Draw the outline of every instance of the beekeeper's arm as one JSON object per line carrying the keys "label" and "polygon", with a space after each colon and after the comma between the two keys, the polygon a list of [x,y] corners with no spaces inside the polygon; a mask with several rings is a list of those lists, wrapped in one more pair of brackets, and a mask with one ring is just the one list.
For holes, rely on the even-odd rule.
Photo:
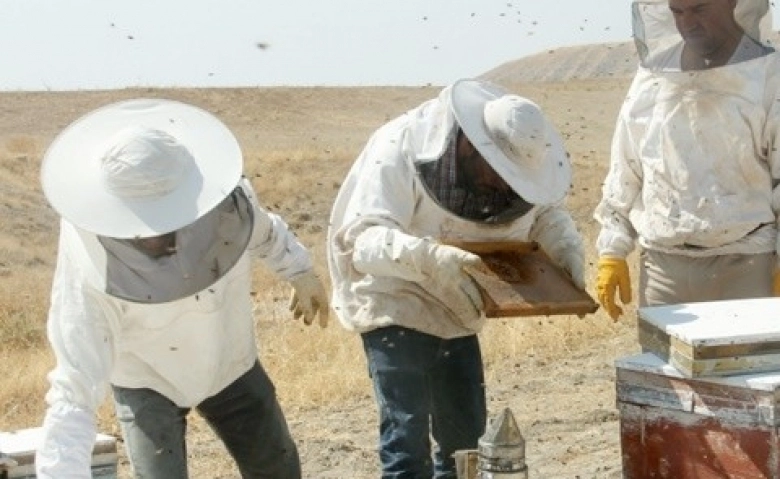
{"label": "beekeeper's arm", "polygon": [[565,209],[561,200],[558,204],[541,207],[530,233],[530,239],[538,243],[548,256],[568,273],[576,286],[581,289],[585,290],[584,265],[584,254],[583,241],[570,214]]}
{"label": "beekeeper's arm", "polygon": [[463,269],[467,265],[482,262],[477,256],[455,247],[441,244],[433,239],[419,237],[409,233],[409,226],[415,211],[415,206],[422,196],[412,167],[395,155],[391,147],[386,151],[378,147],[366,149],[376,161],[361,161],[367,170],[359,173],[348,203],[344,205],[344,223],[335,234],[334,245],[338,255],[349,256],[352,268],[360,274],[382,277],[392,277],[421,284],[436,281],[449,297],[441,298],[458,316],[469,317],[478,316],[483,308],[482,299],[475,284]]}
{"label": "beekeeper's arm", "polygon": [[114,361],[114,344],[110,324],[116,325],[117,313],[99,292],[87,285],[80,272],[79,266],[73,262],[69,251],[76,239],[73,231],[63,227],[60,237],[58,260],[52,284],[51,302],[47,326],[49,340],[56,358],[56,366],[49,374],[50,389],[46,395],[48,406],[42,428],[42,440],[36,453],[35,465],[38,479],[91,479],[92,453],[96,436],[96,411],[105,397],[109,383],[110,372]]}
{"label": "beekeeper's arm", "polygon": [[461,313],[469,315],[478,315],[483,306],[480,294],[476,286],[464,269],[467,265],[477,265],[482,261],[478,256],[456,247],[437,243],[429,238],[422,238],[407,234],[396,228],[376,225],[368,228],[359,235],[354,246],[353,263],[356,271],[377,276],[390,276],[417,283],[422,283],[428,280],[433,280],[445,285],[450,294],[461,301],[449,305],[455,310],[460,311],[455,305],[464,305],[466,310]]}
{"label": "beekeeper's arm", "polygon": [[618,121],[612,143],[610,169],[602,189],[602,198],[596,209],[594,216],[601,226],[596,245],[599,257],[598,263],[597,294],[599,301],[612,319],[616,320],[623,312],[621,307],[616,304],[616,293],[623,304],[630,303],[632,295],[628,268],[626,259],[635,246],[636,233],[629,220],[629,214],[637,198],[641,193],[642,181],[641,164],[636,149],[635,139],[631,137],[629,130],[621,115]]}
{"label": "beekeeper's arm", "polygon": [[271,213],[261,206],[250,182],[244,177],[239,184],[253,206],[254,216],[254,228],[249,246],[250,253],[263,261],[267,267],[291,284],[290,308],[295,319],[302,318],[307,325],[311,324],[318,315],[321,328],[327,325],[329,317],[329,309],[328,296],[319,276],[315,273],[309,252],[295,236],[285,221],[278,215]]}

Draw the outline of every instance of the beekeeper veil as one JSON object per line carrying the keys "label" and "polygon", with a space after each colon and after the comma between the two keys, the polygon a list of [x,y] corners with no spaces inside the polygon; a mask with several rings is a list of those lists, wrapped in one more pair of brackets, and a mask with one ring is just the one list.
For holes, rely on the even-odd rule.
{"label": "beekeeper veil", "polygon": [[[650,69],[680,69],[679,60],[674,61],[675,55],[679,57],[684,41],[678,29],[668,0],[633,0],[632,6],[633,35],[641,66]],[[731,59],[730,63],[747,60],[772,51],[769,41],[772,24],[769,0],[737,0],[734,18],[744,34],[740,47]]]}

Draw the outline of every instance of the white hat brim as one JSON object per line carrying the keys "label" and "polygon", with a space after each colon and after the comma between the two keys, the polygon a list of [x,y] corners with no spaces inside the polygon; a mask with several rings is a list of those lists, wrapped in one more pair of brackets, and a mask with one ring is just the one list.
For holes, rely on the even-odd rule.
{"label": "white hat brim", "polygon": [[484,110],[486,103],[507,94],[506,90],[489,83],[466,79],[454,83],[451,92],[451,102],[454,115],[464,134],[487,162],[516,193],[532,204],[542,205],[555,203],[563,199],[570,187],[572,175],[570,162],[563,141],[553,126],[548,122],[546,130],[546,156],[540,168],[527,168],[507,156],[491,137],[484,122]]}
{"label": "white hat brim", "polygon": [[[215,207],[234,190],[241,178],[243,167],[242,153],[235,137],[223,123],[205,110],[176,101],[153,99],[135,99],[107,105],[80,118],[70,125],[57,136],[44,155],[41,171],[42,188],[48,201],[61,216],[79,228],[98,235],[119,238],[149,237],[171,232],[192,223]],[[106,148],[106,140],[131,125],[163,131],[173,137],[189,151],[197,167],[181,180],[179,186],[164,196],[152,199],[132,198],[121,198],[108,191],[105,185],[100,162]]]}

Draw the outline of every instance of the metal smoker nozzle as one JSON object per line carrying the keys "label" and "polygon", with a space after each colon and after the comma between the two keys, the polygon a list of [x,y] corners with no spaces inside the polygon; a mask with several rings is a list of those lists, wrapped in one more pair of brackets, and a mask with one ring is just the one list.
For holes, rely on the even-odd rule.
{"label": "metal smoker nozzle", "polygon": [[490,423],[485,433],[478,441],[478,477],[482,479],[527,479],[527,468],[525,464],[525,440],[518,427],[515,419],[510,409],[505,408],[500,415]]}

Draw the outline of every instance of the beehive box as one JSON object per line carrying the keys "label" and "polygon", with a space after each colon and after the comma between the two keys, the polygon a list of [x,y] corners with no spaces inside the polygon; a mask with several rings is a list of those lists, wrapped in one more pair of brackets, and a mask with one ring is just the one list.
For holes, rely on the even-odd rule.
{"label": "beehive box", "polygon": [[639,308],[638,335],[643,351],[654,353],[678,369],[686,377],[722,376],[754,372],[780,370],[780,298],[761,298],[757,299],[733,300]]}
{"label": "beehive box", "polygon": [[780,372],[769,372],[707,378],[689,378],[651,352],[616,360],[616,396],[620,419],[620,441],[624,479],[780,479],[780,440],[778,436],[780,388]]}
{"label": "beehive box", "polygon": [[[5,466],[0,466],[0,477],[6,477],[10,479],[32,479],[36,477],[34,464],[35,452],[41,440],[41,428],[30,428],[12,432],[0,432],[0,450],[5,456]],[[92,456],[92,479],[116,479],[118,458],[115,438],[104,434],[97,434]]]}
{"label": "beehive box", "polygon": [[486,317],[514,317],[564,315],[584,315],[593,313],[598,309],[598,305],[587,292],[579,289],[575,286],[568,274],[552,262],[538,244],[531,242],[461,242],[451,244],[478,255],[483,260],[483,264],[477,267],[467,267],[466,270],[478,286],[482,295]]}

